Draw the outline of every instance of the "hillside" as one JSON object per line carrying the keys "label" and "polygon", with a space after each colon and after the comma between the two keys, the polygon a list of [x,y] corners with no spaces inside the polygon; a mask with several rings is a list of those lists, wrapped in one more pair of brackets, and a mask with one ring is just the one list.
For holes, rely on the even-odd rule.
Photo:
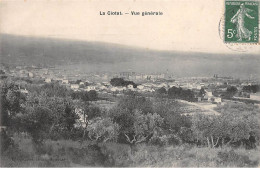
{"label": "hillside", "polygon": [[68,67],[81,69],[85,71],[124,71],[131,70],[139,72],[166,72],[167,69],[178,76],[205,76],[212,75],[216,73],[222,75],[228,75],[240,77],[247,77],[251,74],[259,74],[259,70],[260,60],[257,55],[231,55],[217,54],[195,53],[188,53],[169,51],[159,51],[130,47],[114,44],[95,42],[90,42],[69,40],[42,38],[36,38],[8,35],[1,35],[0,40],[0,53],[1,63],[6,63],[20,65],[64,65]]}

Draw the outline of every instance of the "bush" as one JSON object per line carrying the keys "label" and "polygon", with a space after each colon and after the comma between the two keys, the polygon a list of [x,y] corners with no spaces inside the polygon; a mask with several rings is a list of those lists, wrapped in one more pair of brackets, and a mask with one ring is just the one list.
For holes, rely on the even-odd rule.
{"label": "bush", "polygon": [[149,140],[149,144],[152,145],[163,147],[162,146],[174,145],[178,145],[182,144],[182,140],[177,136],[173,134],[168,134],[166,135],[158,136],[154,136]]}
{"label": "bush", "polygon": [[258,165],[258,161],[254,161],[250,160],[248,156],[244,155],[240,155],[238,154],[233,150],[225,150],[227,151],[219,152],[218,152],[217,156],[219,159],[217,161],[218,165],[225,165],[229,163],[233,163],[235,166],[240,167],[257,167]]}
{"label": "bush", "polygon": [[6,134],[8,133],[3,129],[2,129],[0,133],[0,142],[1,144],[0,149],[0,153],[2,154],[9,148],[14,146],[14,142],[12,138]]}

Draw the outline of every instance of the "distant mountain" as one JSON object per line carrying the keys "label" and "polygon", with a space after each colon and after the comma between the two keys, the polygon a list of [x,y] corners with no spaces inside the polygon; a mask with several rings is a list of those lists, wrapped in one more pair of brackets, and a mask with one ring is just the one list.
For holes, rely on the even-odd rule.
{"label": "distant mountain", "polygon": [[130,47],[114,44],[95,42],[91,42],[44,38],[26,37],[2,34],[0,37],[0,57],[1,63],[6,63],[20,65],[50,65],[61,66],[73,69],[76,69],[88,72],[93,71],[123,71],[152,72],[164,72],[168,71],[175,74],[180,77],[185,76],[209,76],[216,74],[239,77],[247,77],[251,74],[256,75],[260,74],[260,60],[259,55],[242,55],[238,54],[236,55],[200,53],[194,53],[167,51],[159,51]]}

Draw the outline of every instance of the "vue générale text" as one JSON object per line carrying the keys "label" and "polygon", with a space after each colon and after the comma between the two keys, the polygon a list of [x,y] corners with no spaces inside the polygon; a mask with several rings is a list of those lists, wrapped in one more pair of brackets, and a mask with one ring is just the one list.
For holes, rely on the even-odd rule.
{"label": "vue g\u00e9n\u00e9rale text", "polygon": [[163,15],[163,12],[159,11],[141,11],[143,12],[137,11],[126,12],[118,11],[100,11],[99,15],[104,16],[102,15],[115,16],[125,15],[140,16],[158,16]]}

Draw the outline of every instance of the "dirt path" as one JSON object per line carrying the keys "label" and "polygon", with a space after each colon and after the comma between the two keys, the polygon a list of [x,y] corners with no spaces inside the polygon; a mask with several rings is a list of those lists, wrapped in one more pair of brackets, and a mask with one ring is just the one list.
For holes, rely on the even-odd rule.
{"label": "dirt path", "polygon": [[216,115],[220,115],[221,114],[213,109],[214,107],[213,103],[212,105],[200,103],[201,104],[186,101],[184,100],[177,100],[177,101],[190,105],[192,105],[201,109],[201,110],[209,112]]}

